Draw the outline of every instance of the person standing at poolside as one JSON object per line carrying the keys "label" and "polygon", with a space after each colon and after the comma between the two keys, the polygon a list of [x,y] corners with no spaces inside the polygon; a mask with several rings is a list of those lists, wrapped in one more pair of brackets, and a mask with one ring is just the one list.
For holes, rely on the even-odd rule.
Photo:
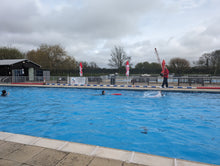
{"label": "person standing at poolside", "polygon": [[168,87],[168,79],[169,71],[165,65],[164,70],[164,72],[162,76],[163,78],[163,79],[162,87],[163,89],[165,84],[167,89]]}

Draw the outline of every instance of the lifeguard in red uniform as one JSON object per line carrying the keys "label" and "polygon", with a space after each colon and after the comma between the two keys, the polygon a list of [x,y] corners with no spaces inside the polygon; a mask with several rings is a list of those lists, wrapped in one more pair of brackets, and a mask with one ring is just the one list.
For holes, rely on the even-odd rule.
{"label": "lifeguard in red uniform", "polygon": [[168,89],[168,79],[169,71],[165,65],[164,69],[162,78],[163,76],[164,79],[163,80],[162,87],[163,89],[165,84]]}

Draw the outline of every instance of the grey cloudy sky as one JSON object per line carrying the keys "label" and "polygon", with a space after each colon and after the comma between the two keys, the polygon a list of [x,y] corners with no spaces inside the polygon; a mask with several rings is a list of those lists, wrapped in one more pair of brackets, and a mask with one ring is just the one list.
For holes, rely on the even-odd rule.
{"label": "grey cloudy sky", "polygon": [[171,58],[177,57],[184,58],[192,62],[198,59],[203,53],[213,51],[220,48],[220,12],[219,8],[220,4],[220,0],[0,0],[0,46],[15,47],[22,51],[26,51],[37,48],[42,44],[59,44],[67,51],[68,55],[73,56],[78,61],[96,62],[99,67],[108,67],[108,62],[112,48],[116,45],[122,46],[127,54],[132,57],[132,64],[145,61],[152,62],[157,62],[153,48],[157,48],[161,59],[165,59],[167,64]]}

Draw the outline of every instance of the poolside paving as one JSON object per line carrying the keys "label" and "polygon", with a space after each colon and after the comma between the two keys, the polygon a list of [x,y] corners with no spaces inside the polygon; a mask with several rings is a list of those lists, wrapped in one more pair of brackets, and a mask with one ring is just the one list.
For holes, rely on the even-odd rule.
{"label": "poolside paving", "polygon": [[97,157],[84,155],[75,153],[59,151],[57,150],[46,148],[16,143],[4,141],[0,141],[0,166],[141,166],[141,164],[139,164],[127,163],[122,161],[116,160]]}
{"label": "poolside paving", "polygon": [[25,135],[2,132],[0,132],[0,166],[211,166],[210,164],[200,163],[159,156],[141,153],[128,151],[97,146],[78,143],[63,141],[30,136]]}

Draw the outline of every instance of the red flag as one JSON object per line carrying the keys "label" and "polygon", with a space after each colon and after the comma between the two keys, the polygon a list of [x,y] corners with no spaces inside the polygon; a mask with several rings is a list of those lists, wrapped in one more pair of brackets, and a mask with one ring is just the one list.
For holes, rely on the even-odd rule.
{"label": "red flag", "polygon": [[129,76],[129,61],[127,61],[126,64],[126,76]]}
{"label": "red flag", "polygon": [[83,76],[82,65],[81,61],[80,64],[79,69],[80,73],[80,77]]}
{"label": "red flag", "polygon": [[164,73],[165,64],[165,60],[163,60],[162,63],[162,72],[160,73]]}

